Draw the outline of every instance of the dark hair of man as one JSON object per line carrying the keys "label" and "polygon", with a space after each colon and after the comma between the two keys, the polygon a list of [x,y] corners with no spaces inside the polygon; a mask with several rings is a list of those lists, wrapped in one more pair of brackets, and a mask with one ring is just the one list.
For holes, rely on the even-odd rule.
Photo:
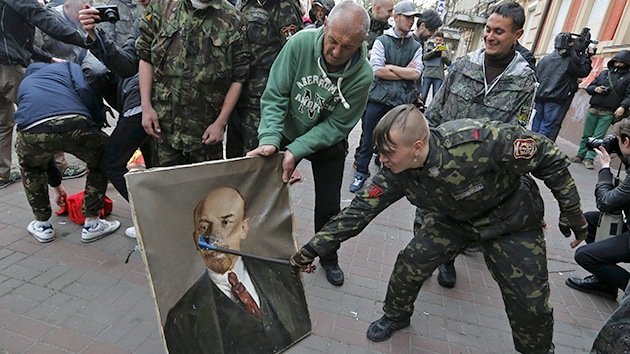
{"label": "dark hair of man", "polygon": [[435,30],[442,26],[443,24],[439,14],[433,10],[424,10],[421,14],[418,19],[418,25],[424,22],[427,29],[431,31]]}
{"label": "dark hair of man", "polygon": [[509,2],[498,6],[494,8],[492,12],[512,20],[512,33],[523,28],[525,21],[525,14],[523,9],[518,3],[514,2]]}
{"label": "dark hair of man", "polygon": [[385,114],[377,124],[374,130],[373,135],[374,143],[379,153],[387,155],[392,153],[397,143],[393,142],[391,136],[391,131],[397,131],[401,132],[403,137],[401,143],[406,144],[410,144],[417,140],[421,140],[426,141],[429,135],[429,129],[428,124],[422,113],[412,104],[406,104],[395,107]]}
{"label": "dark hair of man", "polygon": [[617,137],[619,138],[620,142],[623,142],[625,138],[626,139],[630,138],[630,119],[623,119],[616,125],[616,129],[615,129]]}

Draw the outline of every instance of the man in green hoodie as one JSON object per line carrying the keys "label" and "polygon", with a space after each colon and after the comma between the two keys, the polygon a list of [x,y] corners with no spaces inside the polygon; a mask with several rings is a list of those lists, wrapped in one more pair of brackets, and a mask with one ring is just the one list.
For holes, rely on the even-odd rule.
{"label": "man in green hoodie", "polygon": [[[369,28],[369,16],[363,8],[350,0],[346,0],[333,7],[322,28],[310,30],[303,30],[294,35],[281,50],[272,67],[266,88],[261,99],[261,119],[259,127],[259,147],[248,152],[248,156],[268,156],[280,150],[284,150],[283,169],[283,182],[288,182],[292,172],[303,157],[311,161],[315,187],[315,231],[320,230],[330,218],[340,212],[340,194],[347,144],[346,137],[362,115],[366,105],[369,87],[373,77],[372,70],[367,60],[367,50],[364,44]],[[339,266],[335,250],[319,259],[328,280],[332,285],[341,286],[345,277]]]}

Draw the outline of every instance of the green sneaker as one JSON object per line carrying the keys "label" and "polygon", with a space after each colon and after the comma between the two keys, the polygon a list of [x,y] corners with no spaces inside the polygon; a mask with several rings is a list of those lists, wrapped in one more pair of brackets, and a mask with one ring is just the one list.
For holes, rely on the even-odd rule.
{"label": "green sneaker", "polygon": [[62,174],[62,179],[72,179],[82,177],[86,175],[88,171],[86,167],[82,165],[69,165],[69,166],[65,168]]}

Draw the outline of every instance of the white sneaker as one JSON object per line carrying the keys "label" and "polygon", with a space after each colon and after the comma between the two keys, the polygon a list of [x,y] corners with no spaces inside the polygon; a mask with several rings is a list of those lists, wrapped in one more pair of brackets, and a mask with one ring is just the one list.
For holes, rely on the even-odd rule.
{"label": "white sneaker", "polygon": [[135,239],[137,238],[136,233],[135,227],[130,227],[126,229],[124,233],[127,237]]}
{"label": "white sneaker", "polygon": [[27,228],[26,228],[30,235],[34,237],[38,241],[42,243],[47,243],[53,241],[55,236],[54,231],[52,224],[48,223],[47,225],[42,225],[39,221],[34,220],[28,224]]}
{"label": "white sneaker", "polygon": [[81,241],[85,243],[93,242],[114,232],[120,227],[120,222],[116,220],[112,221],[108,221],[104,219],[98,219],[98,223],[94,226],[90,227],[84,226],[82,230],[82,237]]}

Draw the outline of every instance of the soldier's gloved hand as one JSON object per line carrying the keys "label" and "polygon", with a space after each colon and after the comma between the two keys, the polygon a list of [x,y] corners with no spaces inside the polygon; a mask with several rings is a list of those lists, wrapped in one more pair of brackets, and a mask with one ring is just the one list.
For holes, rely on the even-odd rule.
{"label": "soldier's gloved hand", "polygon": [[292,266],[297,267],[303,272],[310,273],[314,271],[316,267],[312,263],[316,256],[314,255],[303,247],[299,251],[292,255],[289,259]]}
{"label": "soldier's gloved hand", "polygon": [[586,220],[583,214],[580,211],[572,213],[561,213],[559,223],[559,228],[562,234],[566,237],[570,237],[572,232],[575,236],[575,240],[570,243],[571,247],[574,248],[578,246],[587,236],[587,231],[588,225]]}

